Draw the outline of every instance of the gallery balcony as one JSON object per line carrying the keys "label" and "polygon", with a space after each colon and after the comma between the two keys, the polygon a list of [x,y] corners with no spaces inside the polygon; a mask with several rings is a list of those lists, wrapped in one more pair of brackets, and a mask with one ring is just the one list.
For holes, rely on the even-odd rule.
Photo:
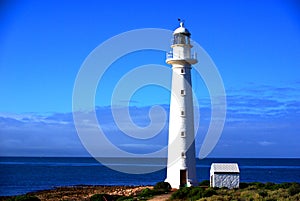
{"label": "gallery balcony", "polygon": [[182,63],[186,62],[184,63],[194,64],[198,62],[197,59],[197,55],[195,51],[193,54],[189,55],[177,55],[172,53],[174,52],[167,52],[166,55],[166,63],[171,64],[178,63]]}

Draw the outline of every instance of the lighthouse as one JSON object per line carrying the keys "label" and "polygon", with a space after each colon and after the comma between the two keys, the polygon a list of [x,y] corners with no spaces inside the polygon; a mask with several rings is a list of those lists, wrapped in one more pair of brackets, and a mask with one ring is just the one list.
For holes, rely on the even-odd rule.
{"label": "lighthouse", "polygon": [[194,122],[193,101],[191,75],[191,65],[197,63],[196,54],[191,53],[192,46],[190,40],[191,33],[184,26],[183,22],[180,22],[180,26],[173,33],[173,41],[171,46],[172,50],[171,52],[167,53],[166,63],[172,65],[172,82],[170,106],[169,123],[168,153],[167,176],[166,181],[174,188],[178,188],[186,186],[193,186],[197,185],[196,172],[195,146],[194,137]]}

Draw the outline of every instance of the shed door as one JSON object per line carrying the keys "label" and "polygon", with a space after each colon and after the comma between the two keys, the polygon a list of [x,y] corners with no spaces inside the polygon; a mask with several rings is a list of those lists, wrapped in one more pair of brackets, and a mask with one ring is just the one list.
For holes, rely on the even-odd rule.
{"label": "shed door", "polygon": [[187,170],[180,170],[180,187],[184,187],[187,186]]}

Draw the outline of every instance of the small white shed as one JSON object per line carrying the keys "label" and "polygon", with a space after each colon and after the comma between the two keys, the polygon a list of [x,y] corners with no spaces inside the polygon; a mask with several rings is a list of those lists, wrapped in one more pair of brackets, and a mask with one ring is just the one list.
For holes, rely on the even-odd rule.
{"label": "small white shed", "polygon": [[237,163],[212,163],[210,171],[210,186],[213,187],[220,187],[218,188],[226,187],[231,189],[234,188],[239,188],[240,178],[240,173],[239,168]]}

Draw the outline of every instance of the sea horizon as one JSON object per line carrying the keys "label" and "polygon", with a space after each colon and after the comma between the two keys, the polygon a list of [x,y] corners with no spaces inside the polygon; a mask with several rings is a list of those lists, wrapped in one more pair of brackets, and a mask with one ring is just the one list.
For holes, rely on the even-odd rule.
{"label": "sea horizon", "polygon": [[[123,158],[119,160],[121,158],[109,158],[112,160],[107,160],[109,168],[91,157],[0,157],[0,196],[17,195],[35,191],[52,189],[56,187],[84,185],[128,186],[139,186],[152,185],[165,179],[166,175],[167,158],[145,158],[142,160]],[[239,164],[241,182],[260,182],[264,183],[269,182],[275,183],[294,182],[300,183],[300,159],[296,158],[289,159],[285,158],[276,159],[272,158],[265,159],[251,158],[205,158],[197,161],[196,168],[198,181],[209,180],[209,172],[211,163],[216,162],[235,162]],[[119,172],[110,168],[119,168],[122,166],[135,169],[149,167],[154,167],[159,169],[157,171],[146,174],[130,174]]]}

